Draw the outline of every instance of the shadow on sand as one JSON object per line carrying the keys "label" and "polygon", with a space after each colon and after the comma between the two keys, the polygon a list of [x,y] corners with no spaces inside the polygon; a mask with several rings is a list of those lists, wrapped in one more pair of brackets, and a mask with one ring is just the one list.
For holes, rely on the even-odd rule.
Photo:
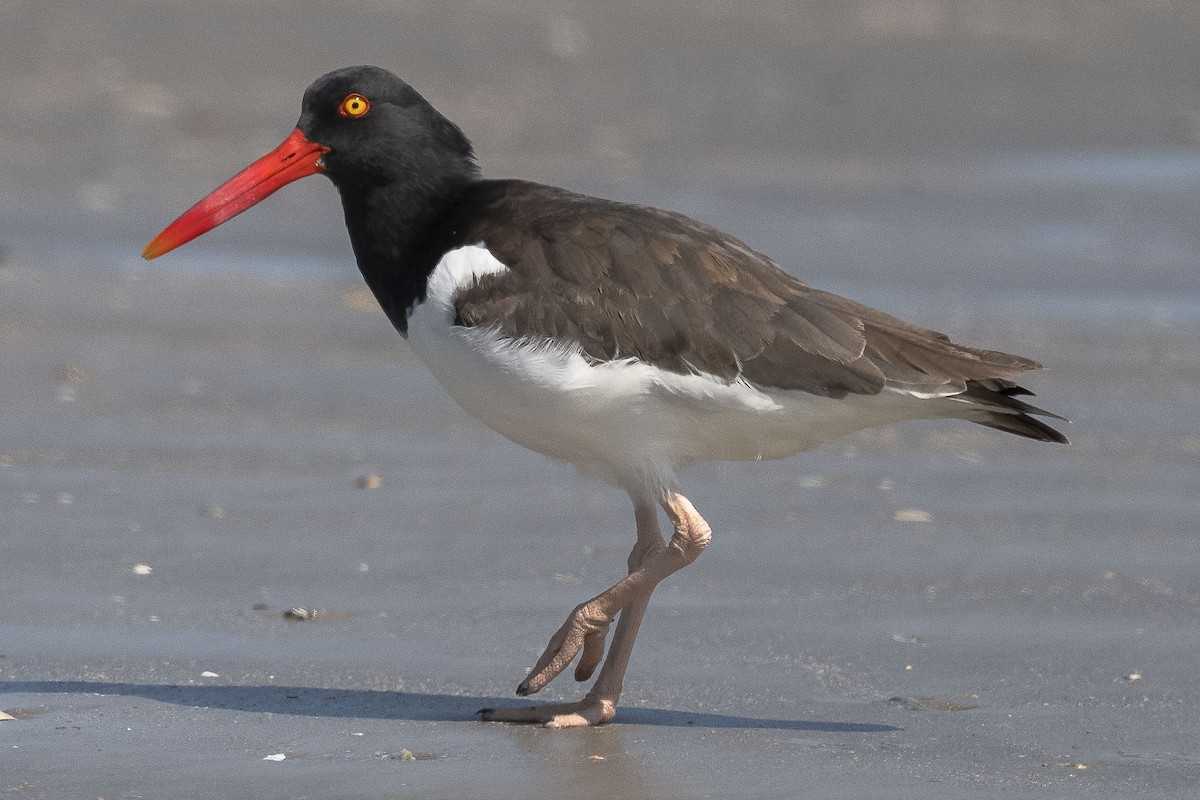
{"label": "shadow on sand", "polygon": [[[525,705],[507,698],[369,690],[276,686],[219,686],[173,685],[88,681],[18,681],[0,681],[0,693],[42,693],[137,696],[156,701],[191,707],[227,709],[302,716],[425,721],[467,721],[476,719],[480,708]],[[899,730],[895,725],[826,721],[768,719],[661,709],[622,707],[618,719],[620,723],[656,726],[786,730],[843,733],[881,733]]]}

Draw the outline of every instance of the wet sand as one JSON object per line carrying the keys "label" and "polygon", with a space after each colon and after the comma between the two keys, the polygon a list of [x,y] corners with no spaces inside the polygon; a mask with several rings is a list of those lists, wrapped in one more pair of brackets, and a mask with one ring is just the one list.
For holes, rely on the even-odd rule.
{"label": "wet sand", "polygon": [[[845,4],[836,16],[760,3],[617,16],[544,8],[287,5],[297,28],[279,28],[278,8],[210,5],[192,10],[118,2],[98,7],[12,7],[1,39],[11,63],[0,137],[19,158],[0,172],[0,711],[0,789],[21,798],[950,798],[1193,797],[1200,774],[1200,492],[1198,240],[1200,158],[1191,147],[1194,17],[1161,13],[1127,19],[1057,3],[1036,19],[949,2]],[[330,186],[304,183],[172,258],[148,266],[133,256],[160,224],[291,130],[303,85],[350,54],[404,71],[469,130],[491,175],[519,174],[683,209],[735,231],[816,283],[975,344],[1035,356],[1050,368],[1028,378],[1042,405],[1071,418],[1069,447],[1038,444],[963,423],[926,423],[869,431],[784,463],[705,465],[686,474],[685,487],[716,533],[704,557],[658,590],[632,662],[616,724],[568,733],[476,722],[477,708],[517,702],[512,692],[568,610],[621,576],[633,533],[625,497],[489,433],[455,407],[408,352],[356,280]],[[563,676],[536,699],[573,699],[583,691]]]}
{"label": "wet sand", "polygon": [[[1200,772],[1197,704],[1196,437],[1172,406],[1200,386],[1195,342],[1200,320],[1163,310],[1153,323],[969,311],[974,325],[1001,347],[1021,341],[1058,369],[1032,379],[1048,406],[1074,414],[1071,447],[1047,447],[962,424],[923,424],[866,432],[791,462],[699,467],[685,483],[718,532],[704,559],[660,588],[631,670],[618,725],[595,731],[557,732],[474,722],[476,708],[515,701],[511,691],[569,608],[620,575],[631,533],[625,498],[488,433],[452,407],[354,285],[106,268],[71,273],[10,264],[0,275],[4,347],[2,487],[6,528],[0,649],[0,707],[19,719],[0,724],[0,785],[23,796],[184,797],[551,797],[569,779],[579,797],[1010,796],[1118,796],[1138,788],[1159,797],[1188,797]],[[578,689],[561,677],[545,696],[570,698]],[[317,611],[313,621],[284,620],[293,606]],[[1137,366],[1144,353],[1161,354],[1161,363]],[[381,488],[358,488],[372,474]]]}

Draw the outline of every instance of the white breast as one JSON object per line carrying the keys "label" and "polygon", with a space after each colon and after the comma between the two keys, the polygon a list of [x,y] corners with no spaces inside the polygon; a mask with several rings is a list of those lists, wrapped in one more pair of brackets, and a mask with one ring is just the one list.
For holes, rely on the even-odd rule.
{"label": "white breast", "polygon": [[535,451],[574,463],[581,471],[651,499],[673,482],[676,470],[702,460],[751,460],[789,456],[863,427],[919,417],[911,399],[892,394],[834,400],[796,392],[763,391],[744,382],[729,383],[705,374],[679,375],[631,358],[600,364],[587,360],[577,346],[544,341],[514,340],[493,328],[454,326],[456,293],[481,277],[508,269],[480,244],[449,251],[430,275],[426,300],[415,309],[408,321],[408,342],[449,394],[469,413],[504,436]]}

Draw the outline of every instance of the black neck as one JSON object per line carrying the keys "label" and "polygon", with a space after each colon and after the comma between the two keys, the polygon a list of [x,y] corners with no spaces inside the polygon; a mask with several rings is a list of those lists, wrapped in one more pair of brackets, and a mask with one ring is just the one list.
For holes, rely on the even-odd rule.
{"label": "black neck", "polygon": [[429,277],[444,253],[451,247],[456,232],[450,219],[453,211],[479,179],[472,171],[435,182],[397,182],[369,187],[339,188],[351,243],[362,275],[392,323],[401,334],[407,335],[407,319],[415,305],[424,300]]}

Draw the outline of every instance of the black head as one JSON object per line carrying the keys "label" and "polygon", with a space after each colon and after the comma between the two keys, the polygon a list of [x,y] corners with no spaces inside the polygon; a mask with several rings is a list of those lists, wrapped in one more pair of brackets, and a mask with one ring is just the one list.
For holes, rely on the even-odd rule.
{"label": "black head", "polygon": [[369,188],[393,182],[439,183],[445,179],[474,178],[478,172],[470,143],[459,128],[436,110],[409,85],[389,71],[373,66],[356,66],[333,71],[316,80],[304,93],[302,112],[297,126],[309,140],[329,149],[322,158],[323,171],[344,191]]}
{"label": "black head", "polygon": [[326,173],[340,190],[351,237],[361,261],[365,250],[398,251],[397,238],[409,237],[479,176],[470,144],[460,130],[398,77],[377,67],[362,66],[336,70],[316,80],[305,93],[299,125],[276,149],[254,162],[171,223],[143,251],[144,258],[155,258],[222,224],[291,182],[315,173]]}

